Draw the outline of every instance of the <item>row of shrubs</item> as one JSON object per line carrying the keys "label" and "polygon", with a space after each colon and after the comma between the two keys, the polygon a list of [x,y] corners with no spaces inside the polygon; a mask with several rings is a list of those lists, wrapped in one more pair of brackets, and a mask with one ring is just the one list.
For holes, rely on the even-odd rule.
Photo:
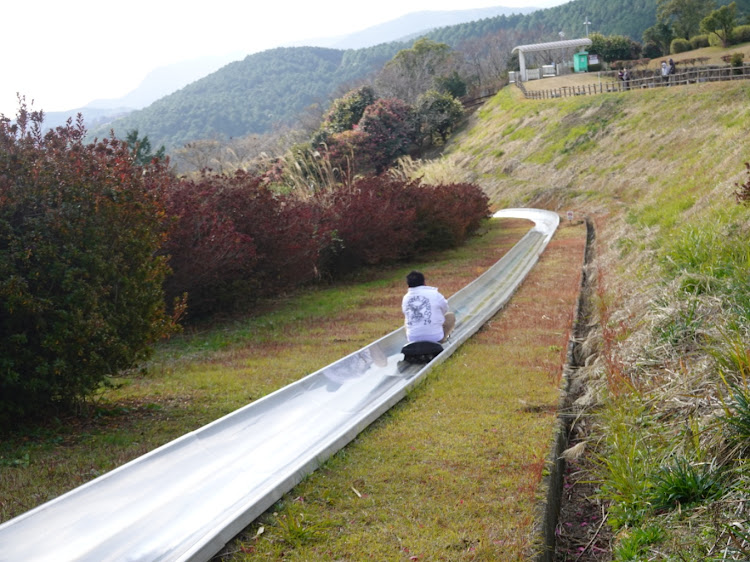
{"label": "row of shrubs", "polygon": [[0,425],[16,416],[41,410],[53,403],[71,402],[92,392],[110,375],[131,367],[147,356],[154,342],[178,329],[177,319],[187,303],[188,317],[225,312],[305,283],[336,278],[362,266],[375,266],[462,243],[488,215],[488,199],[477,186],[465,184],[430,186],[383,176],[362,178],[347,185],[298,196],[279,194],[260,177],[244,172],[224,176],[205,172],[196,179],[176,178],[166,163],[155,159],[145,167],[138,164],[131,146],[113,139],[84,144],[85,130],[82,121],[42,134],[43,114],[20,109],[16,122],[0,117]]}
{"label": "row of shrubs", "polygon": [[[681,38],[677,38],[673,39],[670,45],[670,54],[678,54],[689,51],[704,48],[711,46],[721,46],[721,40],[717,34],[702,34],[693,36],[689,39]],[[733,45],[750,42],[750,25],[742,25],[734,27],[729,39],[728,45]]]}
{"label": "row of shrubs", "polygon": [[172,271],[166,282],[167,297],[171,300],[187,291],[189,312],[194,315],[203,315],[232,309],[301,285],[320,280],[333,280],[363,266],[374,266],[412,258],[425,252],[456,247],[477,229],[489,212],[487,196],[474,184],[424,185],[417,181],[399,180],[387,175],[360,178],[347,185],[301,197],[276,193],[258,176],[239,171],[232,175],[202,174],[198,179],[180,179],[167,197],[168,214],[177,220],[165,248]]}

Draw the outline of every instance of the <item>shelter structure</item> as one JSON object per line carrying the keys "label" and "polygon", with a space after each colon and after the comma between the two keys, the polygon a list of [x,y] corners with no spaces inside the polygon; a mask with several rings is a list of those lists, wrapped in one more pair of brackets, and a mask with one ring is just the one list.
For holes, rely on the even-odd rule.
{"label": "shelter structure", "polygon": [[575,39],[517,46],[513,48],[512,53],[518,52],[519,57],[520,71],[516,77],[522,81],[527,81],[528,77],[525,60],[525,53],[554,50],[579,49],[592,45],[592,40],[586,37],[581,39]]}

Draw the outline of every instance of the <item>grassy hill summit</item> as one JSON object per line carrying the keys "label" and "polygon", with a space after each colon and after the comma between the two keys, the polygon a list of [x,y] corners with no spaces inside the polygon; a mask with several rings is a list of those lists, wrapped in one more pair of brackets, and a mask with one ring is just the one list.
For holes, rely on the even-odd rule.
{"label": "grassy hill summit", "polygon": [[594,283],[584,364],[573,383],[576,421],[572,432],[589,452],[572,466],[589,470],[614,535],[615,560],[648,559],[703,560],[720,550],[735,559],[748,558],[750,469],[746,461],[750,439],[750,362],[748,330],[750,326],[750,210],[736,201],[735,192],[747,182],[747,132],[750,125],[750,83],[744,81],[691,85],[541,101],[525,99],[518,88],[510,85],[476,113],[464,131],[449,143],[443,156],[426,164],[419,172],[428,180],[474,181],[482,185],[497,208],[523,206],[548,208],[590,219],[596,230],[595,259],[586,274]]}

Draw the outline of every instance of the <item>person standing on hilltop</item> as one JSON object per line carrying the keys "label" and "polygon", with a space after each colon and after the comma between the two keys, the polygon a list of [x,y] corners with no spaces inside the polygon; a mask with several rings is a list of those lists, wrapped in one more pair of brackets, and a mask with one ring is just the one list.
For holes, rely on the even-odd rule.
{"label": "person standing on hilltop", "polygon": [[661,66],[661,73],[662,79],[665,84],[668,82],[670,69],[666,61],[662,61]]}

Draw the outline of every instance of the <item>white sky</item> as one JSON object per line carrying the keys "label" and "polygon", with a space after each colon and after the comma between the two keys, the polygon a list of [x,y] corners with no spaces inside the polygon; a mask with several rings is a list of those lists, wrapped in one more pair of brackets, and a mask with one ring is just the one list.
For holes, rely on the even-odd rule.
{"label": "white sky", "polygon": [[27,104],[34,100],[33,108],[48,111],[62,111],[84,106],[95,99],[121,97],[135,89],[151,69],[207,55],[222,55],[235,52],[249,54],[304,39],[345,35],[414,12],[429,10],[458,10],[496,6],[519,7],[526,6],[547,7],[564,3],[570,0],[383,0],[373,3],[344,0],[135,0],[114,3],[97,0],[40,0],[30,3],[11,0],[0,7],[0,19],[4,22],[0,40],[0,113],[14,118],[18,107],[16,92],[26,96]]}

